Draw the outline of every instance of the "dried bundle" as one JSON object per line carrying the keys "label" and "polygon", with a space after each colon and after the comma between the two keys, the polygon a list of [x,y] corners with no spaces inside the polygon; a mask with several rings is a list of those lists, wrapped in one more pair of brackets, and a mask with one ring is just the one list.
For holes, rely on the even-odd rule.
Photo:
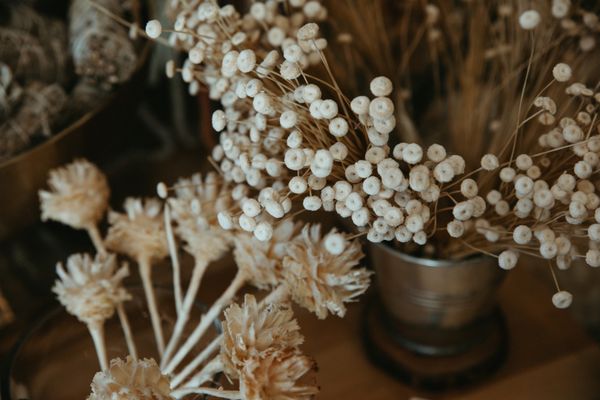
{"label": "dried bundle", "polygon": [[36,136],[51,136],[53,127],[60,121],[62,111],[67,101],[67,96],[61,86],[57,84],[51,84],[47,85],[39,82],[29,83],[24,89],[22,103],[17,111],[15,111],[14,116],[0,125],[0,159],[7,158],[29,146]]}
{"label": "dried bundle", "polygon": [[106,369],[108,365],[106,352],[103,326],[105,321],[114,315],[115,309],[119,309],[119,315],[124,316],[122,303],[131,297],[122,286],[122,281],[129,273],[127,267],[122,267],[117,270],[115,257],[101,255],[93,259],[88,255],[75,254],[69,257],[65,270],[60,262],[57,266],[56,271],[59,277],[53,289],[59,300],[65,307],[69,313],[75,316],[82,322],[86,324],[93,339],[102,369]]}
{"label": "dried bundle", "polygon": [[120,17],[124,11],[123,6],[119,0],[103,0],[97,2],[98,6],[102,7],[104,11],[102,11],[88,0],[75,0],[71,2],[69,13],[69,30],[71,51],[77,74],[80,76],[108,87],[128,80],[134,71],[137,60],[136,51],[129,37],[128,30],[106,13],[107,12]]}
{"label": "dried bundle", "polygon": [[[562,269],[574,258],[586,258],[589,265],[597,266],[594,239],[578,252],[572,244],[594,237],[596,204],[595,167],[597,157],[594,142],[597,138],[596,95],[598,60],[590,53],[598,30],[598,17],[582,5],[563,1],[495,4],[483,2],[409,2],[399,6],[398,30],[384,31],[386,2],[347,1],[354,23],[337,27],[357,32],[340,32],[339,44],[353,55],[338,60],[359,60],[355,63],[330,65],[326,52],[332,40],[320,36],[319,23],[337,25],[320,2],[293,1],[285,10],[273,2],[257,2],[242,11],[208,1],[197,3],[174,2],[174,29],[168,29],[168,43],[186,52],[188,57],[180,68],[170,61],[165,69],[169,77],[179,72],[193,94],[200,85],[207,85],[211,98],[220,101],[223,109],[213,113],[212,126],[220,135],[220,144],[213,149],[212,158],[223,178],[247,194],[239,208],[219,213],[222,228],[252,232],[258,240],[271,240],[273,222],[290,216],[294,202],[307,211],[325,210],[349,219],[372,242],[392,241],[406,251],[447,258],[459,258],[482,252],[497,258],[500,268],[513,268],[520,253],[558,262]],[[409,103],[415,76],[411,71],[418,65],[433,76],[435,85],[425,103],[430,105],[422,124],[411,115]],[[337,70],[389,70],[390,78],[382,75],[356,86],[358,93],[346,94],[337,80]],[[416,141],[431,141],[431,135],[418,133],[420,128],[451,137],[449,145],[423,146]],[[551,234],[514,242],[515,228],[539,232],[549,230]],[[150,21],[145,28],[148,37],[159,38],[163,31],[159,21]],[[415,141],[395,143],[392,134],[400,132]],[[400,61],[396,63],[391,43],[400,43]],[[567,189],[549,194],[560,178]],[[443,130],[426,125],[438,119]],[[437,104],[447,104],[449,112],[441,112]],[[357,51],[351,50],[355,35],[358,41]],[[555,301],[562,308],[570,302]],[[377,48],[388,51],[380,57]]]}
{"label": "dried bundle", "polygon": [[3,63],[0,63],[0,124],[4,123],[11,115],[13,111],[20,102],[23,95],[23,91],[20,85],[16,81],[12,72],[9,66]]}
{"label": "dried bundle", "polygon": [[19,79],[26,80],[38,80],[44,82],[50,83],[58,81],[58,74],[62,74],[56,59],[48,51],[36,37],[23,31],[8,28],[0,27],[0,42],[3,44],[0,47],[0,60],[8,65],[15,72],[15,76]]}
{"label": "dried bundle", "polygon": [[[66,25],[62,21],[44,16],[35,11],[32,7],[22,4],[15,5],[10,8],[10,16],[7,25],[9,28],[32,36],[38,40],[40,44],[44,49],[47,59],[40,60],[45,63],[51,63],[53,66],[53,75],[49,76],[50,80],[43,80],[49,83],[57,82],[62,84],[66,84],[71,72],[68,65],[69,57]],[[36,79],[36,77],[27,76],[28,79]]]}
{"label": "dried bundle", "polygon": [[[142,201],[130,199],[125,204],[126,214],[110,213],[109,218],[110,227],[106,239],[94,240],[99,253],[107,247],[137,260],[140,264],[159,355],[157,360],[137,358],[135,332],[131,332],[122,304],[127,297],[119,286],[125,271],[116,269],[114,256],[104,255],[94,260],[86,256],[72,256],[68,262],[68,274],[59,263],[57,270],[60,278],[55,290],[67,310],[95,329],[89,329],[97,345],[103,371],[94,376],[91,398],[143,398],[180,399],[192,394],[231,399],[266,399],[270,398],[311,399],[318,391],[314,379],[315,363],[299,350],[303,339],[289,303],[290,298],[324,318],[330,313],[343,317],[346,303],[366,291],[370,273],[356,265],[362,255],[358,241],[334,231],[322,236],[318,225],[299,232],[299,225],[288,219],[276,224],[272,218],[264,221],[275,228],[268,239],[260,241],[250,234],[225,230],[216,222],[223,207],[237,207],[245,198],[245,191],[233,190],[219,175],[212,173],[204,177],[198,174],[179,181],[172,189],[159,184],[158,192],[166,201],[164,206],[157,200]],[[230,248],[231,243],[235,249],[234,256],[239,270],[228,287],[203,315],[192,318],[197,311],[191,306],[196,299],[202,276],[208,265]],[[171,253],[175,302],[177,314],[173,332],[164,331],[159,309],[152,297],[153,281],[145,265],[164,256],[167,250]],[[103,339],[100,326],[117,309],[127,339],[129,354],[108,363],[103,357]],[[177,244],[180,239],[196,261],[190,284],[182,296]],[[247,294],[242,304],[231,304],[247,282],[269,292],[261,301]],[[211,326],[223,314],[223,331],[198,351],[199,345]],[[225,373],[235,386],[227,390],[210,388],[210,384],[218,373]],[[69,181],[84,190],[98,180],[87,173],[90,182]],[[288,274],[283,270],[288,266],[293,270]],[[93,206],[81,201],[80,207]],[[63,170],[68,171],[76,167],[68,166]],[[220,245],[211,236],[225,243]]]}

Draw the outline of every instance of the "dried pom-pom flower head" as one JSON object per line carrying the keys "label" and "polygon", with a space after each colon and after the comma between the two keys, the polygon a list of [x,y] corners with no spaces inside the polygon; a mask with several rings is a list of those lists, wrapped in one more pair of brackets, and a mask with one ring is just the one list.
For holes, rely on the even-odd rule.
{"label": "dried pom-pom flower head", "polygon": [[260,240],[247,233],[241,232],[236,234],[234,238],[234,249],[233,253],[235,261],[238,267],[244,274],[252,285],[261,288],[275,287],[281,282],[282,276],[282,260],[287,253],[286,250],[290,242],[299,233],[301,224],[295,222],[291,219],[285,219],[277,224],[273,230],[272,236],[267,240]]}
{"label": "dried pom-pom flower head", "polygon": [[66,270],[60,262],[56,268],[59,278],[52,289],[57,295],[60,302],[66,307],[67,311],[86,324],[100,324],[113,315],[116,307],[124,301],[128,300],[130,296],[122,286],[122,281],[128,274],[128,269],[125,265],[117,270],[116,259],[114,255],[98,256],[93,260],[88,254],[74,254],[67,259]]}
{"label": "dried pom-pom flower head", "polygon": [[307,225],[303,229],[301,234],[289,244],[288,254],[283,261],[283,276],[293,299],[300,305],[315,313],[319,318],[324,319],[330,312],[341,317],[345,315],[346,308],[344,303],[351,301],[366,291],[370,282],[370,274],[365,268],[355,268],[363,256],[359,240],[354,240],[347,243],[344,251],[339,255],[335,255],[327,250],[326,239],[321,237],[320,225]]}
{"label": "dried pom-pom flower head", "polygon": [[50,191],[40,190],[39,195],[43,220],[54,220],[78,229],[89,229],[101,220],[107,208],[110,191],[106,177],[96,166],[85,160],[77,160],[72,163],[50,171],[48,183]]}
{"label": "dried pom-pom flower head", "polygon": [[[248,361],[240,374],[240,393],[243,399],[250,400],[277,399],[284,399],[311,400],[319,391],[308,374],[317,369],[314,361],[293,349],[271,350],[261,357],[255,357]],[[304,379],[309,381],[304,383]]]}
{"label": "dried pom-pom flower head", "polygon": [[253,295],[245,295],[243,305],[233,304],[224,312],[225,319],[222,324],[224,337],[221,346],[221,359],[225,367],[225,371],[232,377],[239,377],[239,372],[250,359],[263,356],[268,349],[277,349],[294,348],[302,344],[303,338],[299,331],[299,327],[289,306],[270,304],[260,307]]}
{"label": "dried pom-pom flower head", "polygon": [[109,212],[109,219],[110,227],[106,239],[106,244],[108,248],[118,253],[124,254],[136,260],[145,260],[150,261],[163,259],[168,253],[168,248],[162,214],[162,204],[156,199],[147,199],[127,198],[124,204],[125,214],[118,213],[113,211]]}
{"label": "dried pom-pom flower head", "polygon": [[136,360],[131,357],[127,357],[125,361],[119,358],[111,360],[109,370],[102,372],[98,372],[94,377],[91,385],[92,391],[87,400],[175,400],[171,395],[169,378],[163,374],[156,362],[152,359],[140,359]]}
{"label": "dried pom-pom flower head", "polygon": [[203,180],[201,175],[197,174],[188,179],[181,179],[176,185],[176,196],[168,200],[173,212],[173,217],[177,224],[175,231],[186,242],[186,249],[198,261],[211,262],[221,257],[229,248],[231,240],[231,233],[225,230],[218,224],[217,217],[218,213],[229,208],[232,202],[231,193],[231,188],[223,183],[215,173],[208,173]]}

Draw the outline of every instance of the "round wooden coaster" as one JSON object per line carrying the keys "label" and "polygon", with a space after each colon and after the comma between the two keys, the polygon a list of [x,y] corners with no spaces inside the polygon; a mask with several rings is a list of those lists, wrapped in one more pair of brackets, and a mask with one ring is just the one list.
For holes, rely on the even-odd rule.
{"label": "round wooden coaster", "polygon": [[502,364],[506,357],[508,349],[508,337],[505,320],[499,308],[495,310],[485,323],[489,325],[485,329],[486,334],[463,351],[457,354],[441,356],[424,355],[415,351],[414,343],[408,344],[399,337],[398,333],[392,331],[382,308],[378,301],[373,301],[368,304],[363,317],[363,342],[370,359],[377,365],[385,370],[394,377],[420,389],[437,391],[464,386],[476,383],[493,373]]}

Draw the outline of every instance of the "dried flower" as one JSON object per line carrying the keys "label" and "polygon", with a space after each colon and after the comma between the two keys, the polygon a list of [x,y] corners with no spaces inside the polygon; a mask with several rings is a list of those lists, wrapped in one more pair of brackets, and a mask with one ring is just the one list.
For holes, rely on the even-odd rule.
{"label": "dried flower", "polygon": [[85,160],[77,160],[72,163],[51,171],[49,175],[48,185],[50,186],[50,191],[39,191],[42,214],[42,220],[52,219],[78,229],[88,229],[98,223],[102,218],[108,205],[109,193],[109,187],[105,176],[96,166]]}
{"label": "dried flower", "polygon": [[240,374],[240,392],[243,398],[249,400],[276,399],[289,399],[308,400],[313,398],[320,390],[311,382],[301,384],[300,380],[316,369],[314,361],[292,349],[268,351],[261,357],[249,359]]}
{"label": "dried flower", "polygon": [[163,205],[156,199],[147,199],[127,198],[124,204],[125,214],[110,211],[108,219],[111,225],[106,238],[106,244],[109,249],[126,255],[136,260],[145,260],[149,262],[161,259],[168,255],[168,246],[161,210]]}
{"label": "dried flower", "polygon": [[229,208],[232,202],[229,186],[223,184],[215,173],[208,173],[203,180],[201,175],[197,174],[188,179],[181,179],[176,185],[176,196],[169,199],[169,204],[172,208],[174,219],[177,223],[176,232],[186,242],[186,249],[198,261],[208,263],[220,258],[229,248],[231,240],[231,234],[220,226],[217,221],[218,213]]}
{"label": "dried flower", "polygon": [[94,260],[87,254],[76,254],[69,257],[65,269],[61,263],[57,264],[56,270],[59,277],[55,284],[53,290],[57,295],[60,302],[66,307],[67,311],[83,322],[90,325],[99,324],[111,317],[114,313],[116,306],[130,298],[129,294],[122,286],[122,281],[128,274],[128,268],[124,266],[118,269],[115,255],[97,256]]}
{"label": "dried flower", "polygon": [[224,311],[225,319],[222,324],[224,335],[221,347],[221,357],[226,371],[230,376],[237,377],[239,372],[250,359],[263,356],[266,351],[276,349],[295,348],[302,344],[303,338],[299,331],[299,327],[293,315],[293,311],[287,306],[276,304],[271,304],[259,307],[253,295],[245,295],[243,305],[233,304]]}
{"label": "dried flower", "polygon": [[233,253],[235,261],[238,267],[247,277],[252,284],[257,287],[262,288],[274,287],[280,283],[281,279],[282,260],[287,253],[287,247],[292,239],[298,234],[300,224],[294,222],[290,219],[285,219],[277,224],[271,237],[267,240],[256,239],[252,235],[241,232],[236,234],[234,238],[234,249]]}
{"label": "dried flower", "polygon": [[352,300],[366,291],[370,281],[369,277],[370,273],[365,269],[355,267],[363,256],[359,242],[355,240],[348,243],[343,253],[339,255],[331,254],[326,248],[325,242],[327,238],[322,238],[319,225],[310,226],[306,225],[300,235],[290,243],[287,251],[288,255],[284,257],[282,272],[285,284],[289,286],[292,297],[297,303],[315,313],[320,318],[324,318],[330,313],[343,316],[346,310],[344,303]]}
{"label": "dried flower", "polygon": [[140,359],[136,360],[128,356],[125,361],[119,358],[111,360],[109,370],[96,373],[93,379],[91,386],[92,392],[87,400],[172,400],[169,378],[163,374],[156,362],[152,359]]}

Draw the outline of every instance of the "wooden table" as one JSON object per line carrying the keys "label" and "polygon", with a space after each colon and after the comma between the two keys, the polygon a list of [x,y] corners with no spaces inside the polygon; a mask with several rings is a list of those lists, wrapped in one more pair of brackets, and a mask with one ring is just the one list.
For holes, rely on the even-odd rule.
{"label": "wooden table", "polygon": [[420,393],[395,380],[369,362],[362,347],[360,333],[360,321],[363,304],[352,304],[345,319],[331,317],[324,321],[318,320],[309,313],[298,310],[300,325],[306,337],[305,352],[316,358],[319,366],[318,380],[322,389],[319,398],[324,399],[365,400],[389,400],[417,398],[438,399],[491,400],[521,399],[568,400],[600,399],[600,350],[568,313],[554,308],[550,300],[552,291],[524,268],[510,272],[500,291],[500,302],[507,319],[510,337],[510,347],[506,362],[494,376],[470,389],[446,393]]}
{"label": "wooden table", "polygon": [[[318,399],[335,400],[388,400],[419,398],[431,399],[497,400],[555,400],[600,400],[600,350],[568,312],[555,309],[551,303],[551,288],[527,269],[518,267],[509,274],[500,291],[500,303],[507,319],[510,336],[510,347],[506,362],[494,376],[467,390],[442,393],[420,393],[387,375],[369,362],[362,348],[360,333],[361,313],[365,302],[351,304],[345,319],[332,317],[322,321],[305,311],[295,308],[306,341],[303,350],[316,359],[319,366],[318,381],[322,389]],[[205,301],[217,297],[230,280],[234,272],[231,260],[225,260],[218,265],[211,266],[203,283],[200,296]],[[49,276],[40,277],[38,282],[45,282],[31,288],[26,300],[16,302],[15,306],[48,302],[49,293],[41,296],[42,288],[49,289],[52,281],[54,260],[65,258],[57,254],[51,255],[45,253],[46,264],[35,263],[35,269]],[[0,354],[5,353],[16,338],[22,333],[28,318],[35,318],[36,313],[23,312],[14,327],[0,333]],[[163,270],[165,283],[170,279],[169,268],[157,268],[157,273]],[[70,241],[74,247],[81,248],[84,244]],[[52,231],[52,237],[57,237],[58,232]]]}

